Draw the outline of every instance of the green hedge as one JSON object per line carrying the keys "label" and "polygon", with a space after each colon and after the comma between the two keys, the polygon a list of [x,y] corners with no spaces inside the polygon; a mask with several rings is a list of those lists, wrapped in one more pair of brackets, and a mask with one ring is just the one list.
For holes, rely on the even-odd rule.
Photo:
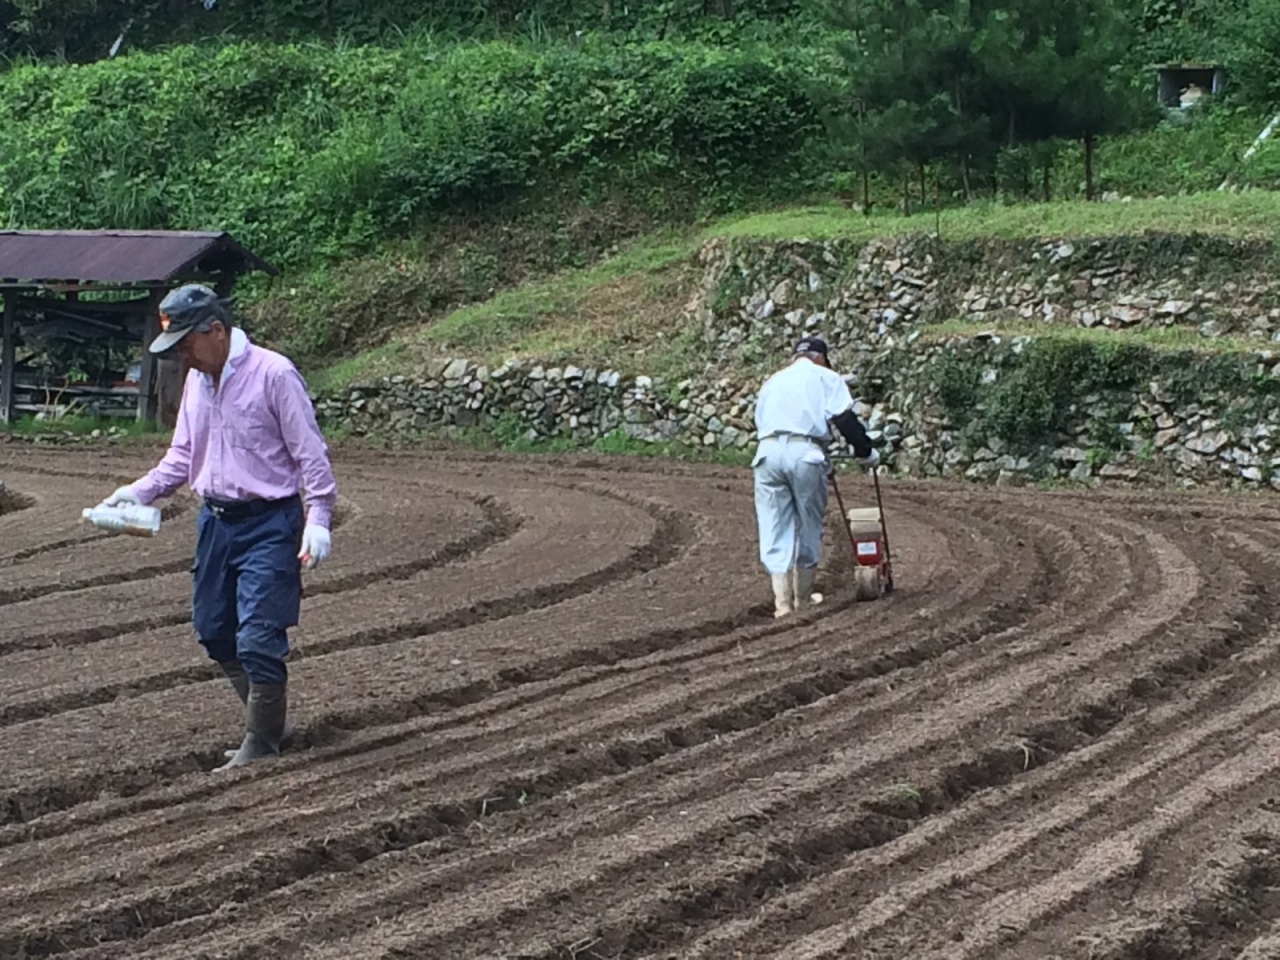
{"label": "green hedge", "polygon": [[658,42],[619,47],[588,41],[579,46],[536,48],[504,42],[465,45],[434,52],[414,43],[397,50],[242,44],[133,55],[83,66],[20,66],[0,76],[0,208],[9,224],[23,227],[224,228],[283,265],[364,250],[381,237],[402,234],[446,211],[471,208],[572,178],[585,199],[622,189],[643,202],[730,208],[775,176],[792,177],[797,152],[817,122],[805,88],[819,60],[762,46],[731,50],[698,44]]}
{"label": "green hedge", "polygon": [[783,26],[794,34],[785,42],[796,44],[795,30],[810,31],[821,25],[806,0],[659,0],[655,2],[622,2],[618,0],[271,0],[218,0],[209,8],[197,0],[0,0],[0,54],[56,55],[77,62],[105,58],[126,23],[124,50],[135,51],[214,38],[282,43],[313,40],[400,45],[406,36],[430,34],[438,38],[484,40],[508,38],[541,41],[605,29],[619,39],[638,41],[657,39],[732,42]]}
{"label": "green hedge", "polygon": [[[829,75],[829,50],[763,43],[728,47],[692,42],[615,43],[600,36],[572,44],[545,46],[498,41],[437,48],[417,40],[397,48],[251,44],[182,46],[163,53],[127,55],[89,65],[13,67],[0,75],[0,209],[8,226],[37,228],[224,228],[284,267],[369,251],[383,239],[414,234],[443,218],[491,209],[514,198],[572,190],[566,204],[610,197],[664,220],[732,210],[763,201],[802,199],[838,188],[842,171],[823,156],[824,136],[814,95]],[[1258,115],[1221,108],[1186,127],[1168,126],[1135,139],[1107,141],[1099,149],[1101,187],[1141,195],[1215,188],[1227,171],[1265,187],[1280,184],[1280,137],[1240,170],[1238,158],[1264,121]],[[1075,195],[1080,177],[1075,147],[1059,156],[1054,195]],[[940,171],[945,194],[959,192],[953,171]],[[1039,179],[1032,169],[1025,179],[1033,196]]]}
{"label": "green hedge", "polygon": [[[1103,341],[1072,331],[1029,338],[1018,353],[971,341],[952,344],[932,355],[922,373],[929,402],[936,402],[968,448],[984,446],[994,438],[1005,441],[1016,455],[1031,455],[1062,442],[1070,430],[1089,421],[1091,408],[1113,406],[1116,419],[1124,419],[1135,398],[1147,397],[1150,383],[1159,382],[1175,404],[1221,404],[1226,397],[1236,401],[1223,406],[1223,425],[1233,430],[1259,422],[1280,405],[1280,382],[1260,369],[1256,356],[1246,353],[1207,354],[1188,349],[1170,350],[1119,336]],[[1089,441],[1103,449],[1119,449],[1127,442],[1118,433],[1104,429],[1105,417],[1092,416],[1099,433]],[[1153,435],[1154,425],[1145,422],[1140,429]]]}

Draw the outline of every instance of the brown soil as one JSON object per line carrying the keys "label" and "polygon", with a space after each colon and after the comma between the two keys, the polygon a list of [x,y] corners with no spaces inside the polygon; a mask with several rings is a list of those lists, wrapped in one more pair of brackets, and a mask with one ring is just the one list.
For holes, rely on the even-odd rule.
{"label": "brown soil", "polygon": [[[215,777],[208,772],[239,738],[238,702],[200,653],[187,621],[193,499],[179,496],[154,542],[103,536],[79,524],[79,510],[148,466],[138,451],[0,451],[0,474],[25,507],[0,517],[0,957],[149,958],[931,958],[1253,960],[1280,954],[1280,609],[1280,503],[1266,498],[1054,493],[886,482],[898,591],[878,603],[854,604],[846,554],[831,516],[819,609],[777,622],[756,560],[749,474],[742,470],[588,457],[368,453],[338,458],[342,503],[332,560],[310,576],[290,674],[298,741],[281,758]],[[852,476],[841,485],[847,501],[873,502]]]}

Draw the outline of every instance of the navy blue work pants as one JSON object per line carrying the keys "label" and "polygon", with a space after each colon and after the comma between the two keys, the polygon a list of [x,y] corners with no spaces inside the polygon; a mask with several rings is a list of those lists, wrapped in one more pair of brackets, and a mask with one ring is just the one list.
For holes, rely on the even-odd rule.
{"label": "navy blue work pants", "polygon": [[197,636],[210,658],[219,663],[238,660],[252,683],[284,683],[289,645],[286,631],[298,623],[301,597],[301,565],[298,558],[303,528],[303,511],[299,497],[275,502],[258,515],[237,516],[232,509],[220,516],[206,503],[197,516],[197,540],[193,576],[193,621]]}

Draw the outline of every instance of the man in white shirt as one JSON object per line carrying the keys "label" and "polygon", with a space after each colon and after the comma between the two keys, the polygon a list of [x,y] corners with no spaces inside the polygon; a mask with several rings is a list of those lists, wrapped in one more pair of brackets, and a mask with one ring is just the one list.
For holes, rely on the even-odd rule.
{"label": "man in white shirt", "polygon": [[832,439],[830,423],[837,428],[863,463],[874,468],[880,458],[853,410],[853,399],[843,378],[830,368],[826,342],[812,335],[797,342],[792,362],[769,378],[762,387],[755,406],[755,423],[759,444],[753,463],[755,506],[759,533],[761,562],[770,576],[775,600],[775,617],[782,617],[809,604],[820,553],[823,517],[826,509],[828,472],[827,447]]}

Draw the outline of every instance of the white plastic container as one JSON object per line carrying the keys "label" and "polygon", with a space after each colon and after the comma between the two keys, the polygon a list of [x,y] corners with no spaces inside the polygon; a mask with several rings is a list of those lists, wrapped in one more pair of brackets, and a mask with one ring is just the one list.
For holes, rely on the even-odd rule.
{"label": "white plastic container", "polygon": [[82,517],[98,528],[111,532],[140,537],[154,537],[159,531],[161,520],[161,511],[156,507],[133,504],[124,504],[118,507],[109,507],[101,504],[95,507],[83,510]]}

